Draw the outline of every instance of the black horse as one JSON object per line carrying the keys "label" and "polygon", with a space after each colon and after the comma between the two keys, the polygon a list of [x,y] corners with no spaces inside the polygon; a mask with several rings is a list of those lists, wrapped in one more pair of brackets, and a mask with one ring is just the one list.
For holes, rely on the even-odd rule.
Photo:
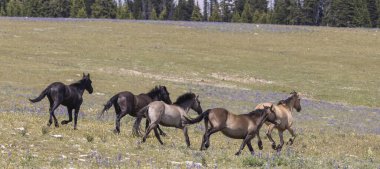
{"label": "black horse", "polygon": [[[146,106],[150,103],[154,101],[163,101],[166,103],[170,104],[172,103],[170,99],[169,93],[166,88],[165,86],[155,86],[150,92],[137,95],[135,95],[131,92],[127,91],[121,92],[117,94],[110,98],[110,99],[104,106],[104,108],[99,116],[103,116],[104,112],[110,109],[113,105],[115,109],[116,117],[115,128],[114,133],[120,134],[120,120],[127,114],[132,115],[130,116],[136,117],[136,113],[141,109]],[[159,128],[161,135],[165,135],[165,133],[160,129]]]}
{"label": "black horse", "polygon": [[69,85],[66,85],[60,82],[55,82],[51,84],[44,90],[41,93],[37,98],[33,99],[28,99],[33,103],[41,101],[46,95],[49,100],[50,104],[49,113],[50,111],[50,116],[47,126],[51,126],[52,122],[52,118],[54,118],[55,127],[60,127],[54,113],[57,107],[61,104],[67,107],[69,118],[69,120],[64,120],[60,123],[64,125],[72,121],[72,110],[75,109],[74,124],[74,129],[77,130],[77,120],[79,111],[83,100],[82,95],[86,89],[90,95],[93,91],[92,84],[91,86],[92,81],[90,79],[90,74],[86,75],[83,73],[82,79],[77,82],[73,83]]}

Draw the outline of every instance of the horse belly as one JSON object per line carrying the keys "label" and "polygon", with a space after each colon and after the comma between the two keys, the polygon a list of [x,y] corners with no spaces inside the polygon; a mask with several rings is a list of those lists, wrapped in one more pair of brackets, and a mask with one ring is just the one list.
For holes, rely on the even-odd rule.
{"label": "horse belly", "polygon": [[176,127],[180,126],[181,122],[182,121],[176,119],[181,119],[179,118],[172,117],[170,116],[165,115],[161,118],[160,122],[160,126],[161,125],[168,127]]}
{"label": "horse belly", "polygon": [[231,138],[238,139],[244,139],[247,134],[248,133],[244,130],[237,128],[238,129],[226,128],[222,130],[222,133],[227,136]]}

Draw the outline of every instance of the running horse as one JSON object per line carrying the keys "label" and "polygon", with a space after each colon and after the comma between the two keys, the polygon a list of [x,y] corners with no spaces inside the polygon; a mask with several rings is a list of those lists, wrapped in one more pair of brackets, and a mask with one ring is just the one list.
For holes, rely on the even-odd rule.
{"label": "running horse", "polygon": [[189,92],[179,96],[174,104],[167,104],[161,101],[156,101],[151,103],[147,106],[142,109],[137,113],[137,117],[134,126],[134,130],[136,133],[139,129],[140,123],[142,117],[146,117],[149,121],[149,125],[146,131],[142,142],[145,142],[147,137],[152,130],[154,130],[155,135],[159,142],[163,144],[159,134],[157,128],[159,124],[164,126],[177,128],[182,129],[184,134],[186,143],[189,148],[190,146],[190,140],[188,134],[187,126],[183,125],[183,121],[185,120],[185,117],[190,109],[195,110],[198,114],[202,113],[202,109],[199,101],[197,96],[193,93]]}
{"label": "running horse", "polygon": [[[284,144],[283,133],[287,129],[292,136],[287,143],[287,145],[292,145],[296,137],[295,133],[292,127],[293,121],[293,117],[292,112],[294,108],[298,112],[302,111],[301,110],[301,106],[300,102],[301,98],[297,92],[294,91],[289,94],[292,94],[288,98],[284,100],[280,100],[277,104],[269,103],[270,102],[258,104],[255,108],[256,109],[262,109],[266,106],[271,106],[273,105],[275,110],[276,116],[276,121],[280,124],[276,125],[272,124],[266,122],[266,125],[268,125],[268,129],[266,134],[272,144],[272,148],[277,151],[280,152]],[[276,128],[278,131],[280,142],[277,146],[271,135],[274,128]],[[260,150],[264,148],[263,147],[261,139],[258,132],[257,134],[258,138],[258,145],[260,149]]]}
{"label": "running horse", "polygon": [[[136,117],[136,113],[141,109],[150,103],[154,101],[163,101],[166,103],[170,104],[172,103],[170,99],[169,92],[168,92],[166,87],[164,86],[158,85],[160,86],[156,86],[147,93],[142,93],[138,95],[134,95],[132,92],[128,91],[120,92],[115,95],[109,99],[109,101],[105,104],[103,109],[101,112],[100,116],[103,116],[104,112],[108,110],[114,105],[116,116],[114,133],[119,134],[120,132],[120,121],[124,116],[128,114],[134,117]],[[160,133],[161,135],[165,135],[165,134],[159,127]]]}
{"label": "running horse", "polygon": [[202,141],[200,150],[206,150],[210,145],[210,136],[214,133],[221,131],[225,136],[236,139],[242,139],[243,141],[238,151],[234,155],[240,155],[246,144],[248,148],[252,155],[254,155],[254,150],[251,144],[251,140],[255,137],[256,134],[260,129],[264,122],[269,121],[267,122],[276,123],[274,120],[276,119],[275,114],[273,111],[273,106],[269,107],[264,106],[264,109],[258,109],[246,114],[242,114],[236,115],[227,110],[223,108],[219,108],[209,109],[204,112],[197,117],[193,119],[186,118],[183,124],[192,124],[197,123],[204,119],[205,128],[205,132]]}
{"label": "running horse", "polygon": [[55,82],[51,84],[41,92],[41,93],[37,98],[33,99],[29,99],[33,104],[40,101],[47,96],[50,104],[49,110],[50,116],[47,126],[51,126],[53,118],[54,120],[55,127],[59,127],[57,119],[54,112],[61,104],[67,107],[68,112],[69,120],[63,120],[60,124],[64,125],[72,121],[72,110],[75,110],[74,119],[74,129],[77,130],[77,120],[80,107],[83,101],[82,95],[86,89],[91,95],[93,92],[92,82],[90,78],[90,74],[86,75],[83,73],[82,79],[77,82],[73,83],[69,85],[66,85],[60,82]]}

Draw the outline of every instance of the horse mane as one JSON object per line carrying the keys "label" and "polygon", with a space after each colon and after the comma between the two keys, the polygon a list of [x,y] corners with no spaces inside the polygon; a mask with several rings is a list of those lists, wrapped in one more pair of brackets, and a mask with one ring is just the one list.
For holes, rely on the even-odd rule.
{"label": "horse mane", "polygon": [[286,105],[298,94],[295,92],[291,92],[293,93],[289,93],[292,95],[290,96],[286,99],[284,100],[280,100],[277,104],[277,105],[286,104]]}
{"label": "horse mane", "polygon": [[258,109],[254,110],[248,113],[248,115],[251,115],[249,116],[253,115],[258,117],[263,115],[265,109]]}
{"label": "horse mane", "polygon": [[173,103],[176,105],[178,105],[182,103],[191,99],[193,99],[197,96],[193,93],[190,92],[186,93],[178,97],[176,101]]}
{"label": "horse mane", "polygon": [[159,93],[160,89],[160,87],[158,86],[156,86],[148,92],[147,95],[149,95],[149,97],[153,98],[155,96]]}
{"label": "horse mane", "polygon": [[78,81],[70,84],[69,86],[80,87],[82,84],[83,79],[82,79]]}

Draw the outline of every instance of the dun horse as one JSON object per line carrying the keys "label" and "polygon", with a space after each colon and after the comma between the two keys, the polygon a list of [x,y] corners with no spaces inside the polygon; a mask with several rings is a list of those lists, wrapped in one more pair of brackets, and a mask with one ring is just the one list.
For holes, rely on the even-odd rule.
{"label": "dun horse", "polygon": [[236,139],[244,139],[238,151],[234,155],[240,155],[246,144],[247,145],[252,155],[254,155],[254,149],[252,148],[251,141],[260,129],[264,121],[269,121],[273,123],[276,117],[273,111],[273,107],[266,107],[263,109],[255,110],[247,114],[236,115],[223,108],[219,108],[209,109],[194,119],[188,119],[187,117],[183,124],[193,124],[199,122],[204,118],[205,128],[205,132],[202,141],[201,146],[201,150],[207,149],[210,145],[210,136],[214,133],[220,131],[228,137]]}
{"label": "dun horse", "polygon": [[[283,131],[288,130],[292,136],[287,144],[293,144],[294,140],[296,136],[293,129],[291,128],[293,123],[292,111],[294,107],[298,113],[299,112],[301,111],[300,97],[297,92],[293,91],[294,92],[290,92],[291,96],[284,100],[279,101],[276,105],[272,103],[262,103],[256,106],[255,109],[261,109],[265,107],[266,106],[273,106],[275,110],[276,116],[276,121],[280,121],[278,125],[274,125],[269,123],[265,123],[268,125],[268,129],[266,134],[271,142],[272,143],[272,147],[274,150],[281,151],[282,147],[284,143],[283,136]],[[278,132],[280,139],[280,143],[276,148],[276,144],[271,135],[272,132],[275,127],[278,131]],[[261,150],[262,148],[262,142],[260,138],[259,133],[257,133],[258,139],[258,145]]]}
{"label": "dun horse", "polygon": [[169,105],[161,101],[156,101],[151,103],[140,111],[137,116],[134,126],[135,131],[139,130],[140,122],[142,117],[145,116],[150,123],[143,138],[143,142],[145,142],[147,137],[152,130],[154,130],[155,135],[159,142],[163,144],[159,134],[157,128],[159,124],[165,126],[170,127],[174,127],[182,129],[185,137],[186,143],[189,148],[190,144],[190,140],[189,139],[187,127],[182,124],[183,121],[186,114],[188,113],[189,109],[193,109],[195,111],[199,114],[203,112],[199,101],[197,96],[193,93],[185,93],[177,98],[176,103]]}
{"label": "dun horse", "polygon": [[48,123],[49,127],[52,123],[52,118],[54,119],[55,127],[59,127],[59,125],[54,112],[59,105],[61,104],[67,107],[68,112],[69,120],[63,120],[60,124],[64,125],[72,121],[72,110],[75,109],[74,120],[74,129],[77,129],[77,120],[79,111],[83,100],[82,95],[86,89],[90,94],[94,91],[91,84],[92,82],[90,79],[90,74],[86,75],[83,72],[83,76],[80,81],[73,83],[69,85],[66,85],[60,82],[55,82],[51,84],[44,90],[42,92],[37,98],[33,99],[28,99],[33,103],[41,101],[46,95],[49,100],[50,105],[49,109],[50,117]]}
{"label": "dun horse", "polygon": [[[128,114],[134,117],[136,117],[136,113],[141,109],[150,103],[154,101],[163,101],[166,103],[170,104],[172,103],[170,99],[169,93],[166,88],[165,86],[157,86],[150,91],[150,92],[137,95],[135,95],[131,92],[127,91],[121,92],[117,94],[110,98],[110,100],[105,104],[100,116],[103,116],[104,112],[110,109],[113,105],[115,109],[116,117],[115,128],[114,133],[120,134],[120,121],[124,116]],[[161,135],[165,135],[161,129],[159,129],[161,134]]]}

